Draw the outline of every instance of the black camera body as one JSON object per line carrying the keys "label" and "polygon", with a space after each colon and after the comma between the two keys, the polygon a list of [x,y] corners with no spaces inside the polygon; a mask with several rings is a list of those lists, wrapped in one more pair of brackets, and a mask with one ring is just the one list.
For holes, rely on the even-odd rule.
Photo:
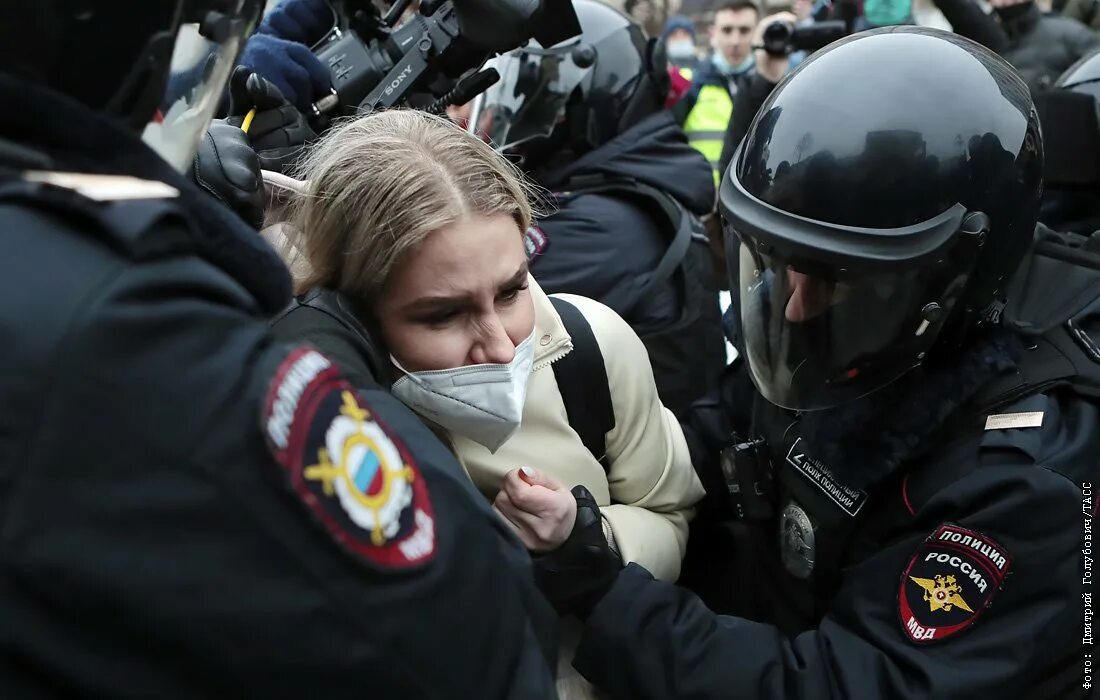
{"label": "black camera body", "polygon": [[797,26],[790,22],[778,20],[765,27],[762,38],[762,48],[769,54],[775,56],[785,56],[797,51],[813,52],[849,34],[846,22],[838,20],[823,21],[803,26]]}
{"label": "black camera body", "polygon": [[313,50],[329,69],[337,100],[324,100],[315,107],[320,113],[340,103],[347,111],[369,111],[402,103],[413,91],[441,97],[454,87],[454,80],[491,56],[520,46],[533,36],[546,46],[580,34],[580,26],[570,0],[424,0],[413,17],[397,27],[398,21],[409,0],[397,0],[384,18],[368,3],[346,1],[335,6],[337,21],[332,32]]}

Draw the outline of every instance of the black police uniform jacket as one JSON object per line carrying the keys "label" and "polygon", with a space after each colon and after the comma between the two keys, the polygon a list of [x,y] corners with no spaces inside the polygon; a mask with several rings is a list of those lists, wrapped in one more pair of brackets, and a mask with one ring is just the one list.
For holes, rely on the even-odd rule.
{"label": "black police uniform jacket", "polygon": [[[110,697],[550,697],[555,641],[543,623],[553,615],[533,587],[526,552],[503,529],[442,445],[403,407],[383,392],[354,392],[333,364],[316,351],[274,343],[265,320],[289,300],[287,272],[258,236],[174,173],[136,138],[73,102],[0,76],[1,230],[5,240],[0,262],[0,335],[5,363],[0,383],[0,697],[83,696]],[[87,177],[86,173],[138,175],[142,182]]]}
{"label": "black police uniform jacket", "polygon": [[691,216],[700,217],[713,211],[715,197],[711,168],[691,145],[667,110],[651,115],[608,142],[563,167],[533,174],[538,183],[557,195],[556,208],[528,234],[531,273],[548,294],[571,293],[600,301],[621,316],[638,334],[648,349],[662,403],[678,415],[716,384],[725,362],[716,287],[712,283],[711,257],[705,244],[691,245],[674,275],[650,284],[675,232],[644,198],[604,192],[573,192],[578,182],[634,180],[666,194]]}
{"label": "black police uniform jacket", "polygon": [[[857,408],[796,415],[749,396],[744,372],[731,375],[726,424],[766,440],[775,481],[760,486],[777,494],[769,517],[730,524],[731,563],[714,559],[713,577],[727,572],[727,591],[709,591],[713,604],[733,614],[716,615],[688,590],[655,582],[641,567],[628,566],[592,614],[573,665],[615,698],[1065,698],[1079,696],[1091,637],[1090,564],[1094,485],[1100,478],[1100,411],[1095,403],[1065,391],[1036,394],[988,415],[969,415],[961,406],[986,380],[1009,370],[1021,351],[1014,336],[994,335],[962,356],[950,371],[918,373],[872,395]],[[726,489],[722,476],[707,482],[708,497]]]}

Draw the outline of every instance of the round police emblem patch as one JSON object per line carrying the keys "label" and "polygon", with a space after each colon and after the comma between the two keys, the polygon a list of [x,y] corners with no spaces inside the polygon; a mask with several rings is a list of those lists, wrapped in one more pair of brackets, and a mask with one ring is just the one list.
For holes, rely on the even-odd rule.
{"label": "round police emblem patch", "polygon": [[283,363],[271,387],[265,407],[264,425],[272,451],[285,471],[291,487],[338,542],[348,550],[371,563],[390,568],[410,567],[430,559],[435,549],[434,518],[425,482],[403,445],[380,424],[328,359],[314,350],[304,349],[293,352]]}
{"label": "round police emblem patch", "polygon": [[816,552],[816,541],[812,521],[803,508],[796,503],[791,502],[782,511],[779,525],[780,551],[784,566],[791,575],[801,579],[809,578],[814,568]]}
{"label": "round police emblem patch", "polygon": [[992,539],[981,534],[955,525],[944,524],[925,540],[909,562],[901,578],[899,593],[899,619],[904,633],[913,643],[924,644],[942,640],[958,633],[971,626],[990,604],[1010,570],[1011,561],[1006,550]]}

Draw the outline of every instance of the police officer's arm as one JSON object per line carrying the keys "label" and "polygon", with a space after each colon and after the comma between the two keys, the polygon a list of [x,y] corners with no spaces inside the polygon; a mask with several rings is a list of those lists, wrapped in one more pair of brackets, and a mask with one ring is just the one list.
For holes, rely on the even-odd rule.
{"label": "police officer's arm", "polygon": [[[788,639],[774,626],[713,614],[691,593],[654,580],[641,567],[627,567],[590,616],[574,664],[588,679],[617,698],[839,698],[1017,697],[1031,670],[1047,666],[1051,649],[1077,649],[1081,610],[1079,578],[1081,493],[1076,485],[1044,469],[1029,466],[982,468],[933,498],[917,513],[910,528],[881,550],[845,571],[838,595],[818,628]],[[976,583],[965,589],[978,618],[968,628],[939,641],[925,624],[914,628],[899,610],[899,594],[911,559],[920,559],[920,570],[911,570],[923,581],[931,581],[933,572],[950,573],[967,559],[933,556],[927,561],[925,539],[948,519],[997,541],[1011,560],[1009,577],[999,593],[986,575],[987,595],[977,593]],[[909,596],[924,623],[952,613],[932,609],[932,602]],[[975,567],[954,574],[974,576]]]}
{"label": "police officer's arm", "polygon": [[746,363],[740,357],[723,370],[719,386],[692,404],[680,421],[694,468],[707,494],[698,507],[700,518],[706,513],[719,514],[728,509],[728,489],[720,464],[720,452],[731,444],[731,435],[735,432],[743,436],[747,434],[755,389],[751,382]]}
{"label": "police officer's arm", "polygon": [[[5,515],[19,528],[21,544],[5,560],[30,580],[42,582],[34,598],[55,620],[82,617],[83,629],[98,629],[95,647],[125,649],[127,636],[141,629],[151,648],[148,660],[178,670],[178,687],[148,695],[205,695],[206,681],[233,696],[248,693],[345,697],[361,691],[364,676],[381,696],[525,697],[524,684],[545,698],[550,677],[539,653],[532,653],[534,610],[540,607],[519,557],[527,558],[480,499],[453,459],[412,414],[382,392],[345,397],[349,385],[314,352],[275,344],[251,295],[228,274],[186,253],[155,260],[157,246],[172,247],[173,233],[163,230],[153,242],[152,260],[120,266],[87,294],[51,366],[50,402],[32,446],[27,449],[29,482]],[[405,515],[374,533],[349,519],[348,505],[322,482],[349,465],[322,449],[338,413],[365,430],[388,482],[400,478],[412,489]],[[104,678],[123,677],[136,685],[152,674],[138,666],[129,671],[100,654],[94,663]],[[444,639],[463,639],[462,648],[434,653]],[[480,623],[455,627],[457,609]],[[48,624],[26,624],[44,634]]]}
{"label": "police officer's arm", "polygon": [[675,580],[678,576],[687,538],[688,520],[692,507],[703,495],[702,487],[694,472],[680,425],[659,399],[645,347],[630,326],[609,308],[590,299],[568,295],[561,297],[580,308],[590,323],[604,359],[616,425],[607,435],[608,485],[612,504],[600,509],[613,530],[616,546],[624,562],[636,561],[662,580]]}
{"label": "police officer's arm", "polygon": [[933,0],[936,7],[941,11],[955,33],[977,42],[1000,54],[1009,40],[1005,31],[992,15],[988,14],[973,0]]}
{"label": "police officer's arm", "polygon": [[350,383],[357,388],[365,390],[381,388],[387,377],[378,376],[369,357],[372,348],[365,347],[364,342],[342,324],[323,312],[308,306],[297,306],[279,317],[272,324],[271,329],[275,337],[290,343],[305,343],[317,348],[339,365]]}

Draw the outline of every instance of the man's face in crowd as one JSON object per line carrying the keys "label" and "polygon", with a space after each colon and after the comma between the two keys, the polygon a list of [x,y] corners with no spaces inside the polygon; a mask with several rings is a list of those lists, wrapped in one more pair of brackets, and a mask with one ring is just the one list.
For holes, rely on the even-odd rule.
{"label": "man's face in crowd", "polygon": [[716,52],[725,58],[728,63],[735,66],[744,61],[751,51],[751,41],[752,33],[758,20],[757,14],[751,7],[739,10],[723,10],[716,13],[713,25],[711,29],[711,45]]}

